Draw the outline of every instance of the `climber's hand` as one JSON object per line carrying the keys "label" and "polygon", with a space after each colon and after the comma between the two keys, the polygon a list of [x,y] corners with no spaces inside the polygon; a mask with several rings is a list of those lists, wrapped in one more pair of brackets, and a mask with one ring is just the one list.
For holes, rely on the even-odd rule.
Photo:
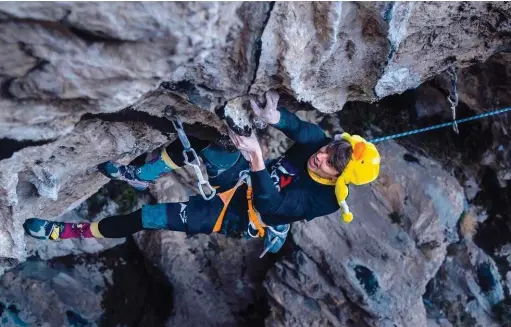
{"label": "climber's hand", "polygon": [[241,136],[229,129],[229,136],[236,148],[240,150],[241,154],[245,157],[245,159],[251,163],[251,167],[253,171],[257,171],[265,169],[264,161],[262,155],[262,151],[258,140],[255,134],[253,133],[248,137]]}
{"label": "climber's hand", "polygon": [[241,136],[229,129],[229,136],[232,141],[236,147],[238,149],[246,154],[251,156],[256,155],[263,154],[258,140],[253,132],[249,137]]}
{"label": "climber's hand", "polygon": [[264,109],[261,109],[257,103],[257,102],[250,98],[250,103],[255,115],[265,121],[265,122],[273,125],[279,123],[281,113],[277,110],[277,106],[279,98],[279,94],[274,91],[269,91],[265,93],[266,101],[266,105]]}

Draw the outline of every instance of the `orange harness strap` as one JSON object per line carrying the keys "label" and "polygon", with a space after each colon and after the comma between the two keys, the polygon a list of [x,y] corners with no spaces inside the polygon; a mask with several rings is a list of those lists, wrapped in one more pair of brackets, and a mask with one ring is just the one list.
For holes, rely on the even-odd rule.
{"label": "orange harness strap", "polygon": [[219,194],[217,194],[220,198],[224,204],[223,208],[218,217],[213,229],[213,232],[219,232],[221,229],[222,223],[229,204],[237,189],[241,184],[237,183],[234,187],[226,191]]}
{"label": "orange harness strap", "polygon": [[258,231],[257,237],[264,237],[265,233],[264,227],[266,227],[262,221],[260,221],[258,213],[255,210],[253,206],[253,190],[251,185],[249,185],[247,189],[247,195],[246,195],[248,203],[248,212],[249,220]]}
{"label": "orange harness strap", "polygon": [[[253,193],[252,186],[248,185],[247,190],[248,212],[249,221],[258,231],[257,237],[264,237],[265,233],[264,227],[267,227],[260,220],[258,214],[254,208],[253,203]],[[219,232],[221,229],[222,223],[229,205],[235,193],[238,188],[242,183],[237,183],[234,187],[224,192],[217,194],[220,198],[224,204],[224,206],[218,217],[213,229],[213,232]]]}

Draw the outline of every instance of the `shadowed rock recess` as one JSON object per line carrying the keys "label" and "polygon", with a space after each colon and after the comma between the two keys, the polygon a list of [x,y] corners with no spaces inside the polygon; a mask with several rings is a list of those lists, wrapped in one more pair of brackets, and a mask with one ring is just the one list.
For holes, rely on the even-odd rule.
{"label": "shadowed rock recess", "polygon": [[[377,144],[382,157],[381,175],[372,185],[352,188],[348,202],[356,218],[352,224],[341,224],[338,213],[306,223],[295,223],[282,253],[258,259],[262,242],[227,238],[221,235],[187,237],[173,232],[142,232],[127,240],[74,240],[51,244],[26,238],[21,224],[32,216],[65,221],[97,220],[105,216],[129,212],[149,203],[182,200],[197,192],[192,171],[184,170],[164,177],[143,193],[109,181],[93,169],[106,160],[128,163],[175,139],[175,132],[163,115],[166,105],[173,106],[191,135],[208,140],[224,140],[227,125],[245,136],[254,128],[247,99],[275,88],[281,95],[281,102],[301,118],[321,125],[331,135],[344,130],[370,138],[452,120],[447,97],[451,84],[445,69],[458,67],[459,118],[511,105],[511,3],[503,2],[388,2],[97,2],[0,2],[0,326],[306,326],[393,327],[510,326],[511,259],[510,126],[508,114],[462,125],[458,136],[448,128],[419,136]],[[275,158],[292,144],[283,134],[268,127],[260,135],[266,156]]]}

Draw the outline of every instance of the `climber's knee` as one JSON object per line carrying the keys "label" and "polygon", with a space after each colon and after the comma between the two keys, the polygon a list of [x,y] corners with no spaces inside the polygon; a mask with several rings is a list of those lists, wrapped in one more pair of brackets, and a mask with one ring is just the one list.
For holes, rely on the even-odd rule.
{"label": "climber's knee", "polygon": [[219,146],[214,144],[210,144],[203,149],[200,153],[206,167],[207,172],[209,177],[215,177],[219,175],[225,171],[233,167],[237,162],[240,156],[240,151],[230,152]]}
{"label": "climber's knee", "polygon": [[[166,152],[173,163],[180,167],[184,165],[184,161],[183,151],[184,149],[182,144],[179,140],[175,140],[165,147]],[[189,139],[191,147],[196,151],[199,156],[200,152],[210,144],[210,142],[198,139],[194,137],[190,136]],[[192,162],[194,158],[189,157],[188,159]]]}

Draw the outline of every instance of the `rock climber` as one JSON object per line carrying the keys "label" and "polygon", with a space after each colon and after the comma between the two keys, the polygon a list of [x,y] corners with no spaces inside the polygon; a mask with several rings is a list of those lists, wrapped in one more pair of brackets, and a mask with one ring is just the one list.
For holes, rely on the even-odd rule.
{"label": "rock climber", "polygon": [[[217,195],[208,202],[200,196],[190,196],[189,201],[146,205],[130,214],[108,217],[96,222],[70,223],[31,218],[24,223],[25,231],[34,238],[56,240],[75,238],[123,238],[142,230],[168,230],[184,232],[190,234],[219,232],[229,235],[243,235],[252,227],[252,234],[264,234],[264,227],[284,225],[304,219],[309,220],[335,212],[346,203],[336,196],[336,182],[349,171],[351,178],[344,179],[340,182],[343,189],[349,183],[361,184],[375,180],[379,167],[379,158],[375,146],[357,136],[357,141],[345,133],[343,138],[331,139],[316,125],[303,121],[283,107],[278,106],[279,95],[272,90],[265,94],[267,102],[263,110],[253,99],[250,103],[255,115],[267,123],[280,130],[296,143],[284,155],[266,165],[258,139],[253,135],[246,137],[230,132],[230,137],[238,151],[230,152],[214,144],[206,144],[198,139],[192,141],[206,167],[210,182],[217,190]],[[150,161],[140,166],[122,165],[109,161],[98,166],[99,171],[111,179],[125,181],[137,189],[144,189],[161,176],[183,166],[182,145],[177,141],[164,148]],[[374,152],[371,159],[364,163],[364,152],[366,148]],[[251,213],[256,212],[259,221],[252,225]],[[355,165],[370,166],[362,174]],[[240,183],[240,176],[250,177],[247,183]],[[345,221],[351,220],[351,213],[344,213]],[[347,189],[341,192],[344,199],[347,195]]]}

